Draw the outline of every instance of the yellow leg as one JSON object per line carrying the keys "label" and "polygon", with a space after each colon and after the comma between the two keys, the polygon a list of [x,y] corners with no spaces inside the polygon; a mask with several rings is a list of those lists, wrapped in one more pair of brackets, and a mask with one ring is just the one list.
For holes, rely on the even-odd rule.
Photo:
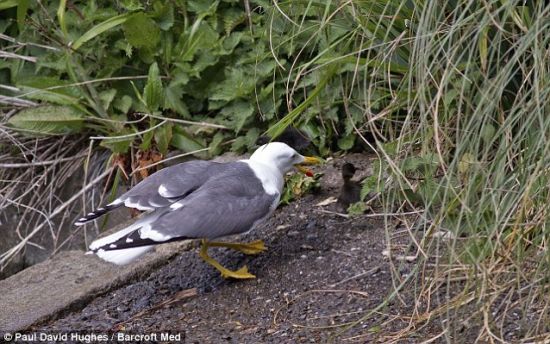
{"label": "yellow leg", "polygon": [[205,240],[201,240],[201,246],[199,254],[202,259],[217,269],[221,274],[223,278],[247,279],[251,279],[255,278],[255,275],[249,273],[247,268],[248,267],[244,266],[236,271],[233,271],[225,268],[219,263],[208,255],[207,250],[211,243],[210,243]]}
{"label": "yellow leg", "polygon": [[245,254],[252,255],[258,254],[268,249],[266,247],[262,240],[258,240],[253,242],[245,243],[237,243],[215,242],[207,242],[207,246],[218,247],[225,247],[239,251]]}

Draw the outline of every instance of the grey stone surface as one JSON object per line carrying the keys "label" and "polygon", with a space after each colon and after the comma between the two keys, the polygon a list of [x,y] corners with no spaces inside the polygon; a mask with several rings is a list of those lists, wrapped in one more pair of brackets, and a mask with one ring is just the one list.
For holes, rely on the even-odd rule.
{"label": "grey stone surface", "polygon": [[163,264],[171,257],[181,251],[190,249],[192,242],[187,241],[158,246],[154,252],[150,252],[137,261],[125,266],[117,266],[103,261],[94,255],[85,255],[83,251],[67,251],[59,254],[50,259],[26,269],[0,282],[0,332],[11,332],[23,330],[34,324],[54,318],[67,311],[81,308],[95,297],[115,288],[147,275],[155,268]]}

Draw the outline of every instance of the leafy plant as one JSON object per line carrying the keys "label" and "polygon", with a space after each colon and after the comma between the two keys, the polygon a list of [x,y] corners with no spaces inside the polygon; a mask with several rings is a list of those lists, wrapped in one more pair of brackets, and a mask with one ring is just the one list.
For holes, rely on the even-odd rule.
{"label": "leafy plant", "polygon": [[295,173],[286,179],[285,187],[281,196],[280,203],[286,205],[299,198],[303,195],[312,192],[314,192],[320,189],[320,179],[323,174],[321,173],[315,173],[312,177],[304,175],[300,173]]}

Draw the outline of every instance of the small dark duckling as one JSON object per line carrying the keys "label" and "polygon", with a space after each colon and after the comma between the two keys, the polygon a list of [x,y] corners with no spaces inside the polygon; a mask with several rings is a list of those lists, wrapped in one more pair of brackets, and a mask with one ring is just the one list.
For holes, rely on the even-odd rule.
{"label": "small dark duckling", "polygon": [[360,197],[361,187],[360,182],[351,180],[355,174],[356,170],[355,166],[351,163],[345,163],[342,167],[342,173],[343,185],[340,194],[338,198],[338,204],[342,206],[346,211],[351,204],[352,204],[360,201]]}

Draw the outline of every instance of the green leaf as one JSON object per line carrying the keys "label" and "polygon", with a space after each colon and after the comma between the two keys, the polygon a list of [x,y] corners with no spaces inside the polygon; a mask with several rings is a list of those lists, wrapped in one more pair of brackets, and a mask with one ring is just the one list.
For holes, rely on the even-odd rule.
{"label": "green leaf", "polygon": [[169,85],[165,90],[165,96],[164,109],[170,109],[174,111],[183,118],[191,118],[188,108],[185,102],[183,101],[182,96],[184,93],[182,87],[177,85]]}
{"label": "green leaf", "polygon": [[[123,138],[109,139],[105,139],[101,141],[100,146],[105,147],[111,150],[112,152],[122,154],[128,152],[130,146],[134,139],[133,137],[129,138]],[[125,135],[133,133],[128,129],[126,129],[116,134]]]}
{"label": "green leaf", "polygon": [[69,134],[78,132],[82,129],[84,121],[84,117],[82,113],[72,107],[64,106],[51,106],[50,105],[24,109],[9,119],[8,123],[17,129],[40,135],[50,134],[48,135],[65,134]]}
{"label": "green leaf", "polygon": [[51,103],[63,105],[72,105],[77,106],[80,102],[79,98],[74,97],[57,92],[53,91],[39,89],[28,87],[22,86],[21,90],[26,93],[25,98],[45,101]]}
{"label": "green leaf", "polygon": [[134,48],[144,48],[151,51],[158,43],[160,39],[160,30],[156,23],[143,12],[139,12],[134,14],[124,22],[123,28],[126,39]]}
{"label": "green leaf", "polygon": [[373,175],[366,178],[362,181],[362,186],[360,194],[360,200],[364,200],[369,193],[377,191],[378,185],[378,177],[377,175]]}
{"label": "green leaf", "polygon": [[348,150],[352,148],[355,142],[356,137],[354,134],[350,134],[346,136],[339,139],[338,142],[338,147],[343,150]]}
{"label": "green leaf", "polygon": [[221,131],[218,131],[214,136],[209,146],[210,148],[209,152],[211,157],[219,155],[222,151],[221,144],[225,138],[225,134]]}
{"label": "green leaf", "polygon": [[139,147],[141,150],[145,151],[150,149],[151,147],[151,143],[155,133],[152,131],[148,131],[142,135],[142,142]]}
{"label": "green leaf", "polygon": [[223,40],[223,48],[227,53],[231,53],[239,43],[244,34],[242,33],[244,32],[235,32],[233,33],[232,33],[227,37]]}
{"label": "green leaf", "polygon": [[245,136],[245,137],[247,141],[247,145],[248,149],[254,149],[252,148],[256,147],[256,142],[257,142],[261,132],[258,128],[252,128],[248,130]]}
{"label": "green leaf", "polygon": [[350,205],[347,210],[348,215],[352,216],[356,215],[360,215],[364,214],[367,209],[367,207],[365,203],[363,202],[357,202]]}
{"label": "green leaf", "polygon": [[198,14],[204,16],[215,13],[216,10],[218,5],[219,1],[215,1],[212,3],[205,1],[189,0],[188,3],[187,1],[189,10]]}
{"label": "green leaf", "polygon": [[[179,129],[179,127],[175,127],[173,133],[171,141],[171,145],[185,152],[194,152],[205,148],[205,146],[195,139],[190,135],[182,129]],[[203,152],[199,152],[199,153],[194,154],[200,157],[204,157],[207,155]]]}
{"label": "green leaf", "polygon": [[249,95],[253,94],[256,85],[254,78],[248,75],[241,69],[234,68],[230,70],[225,80],[215,86],[211,96],[209,97],[211,101],[209,104],[209,109],[214,109],[222,106],[224,104],[215,102],[217,101],[229,102],[240,98],[248,98]]}
{"label": "green leaf", "polygon": [[162,81],[161,81],[159,73],[159,69],[156,62],[150,66],[148,76],[147,83],[144,89],[143,97],[145,104],[151,113],[157,110],[164,102]]}
{"label": "green leaf", "polygon": [[26,17],[29,6],[29,0],[20,0],[17,2],[19,2],[17,10],[17,20],[18,28],[20,32],[25,28],[25,17]]}
{"label": "green leaf", "polygon": [[17,0],[3,0],[1,1],[0,2],[0,10],[9,9],[7,8],[15,7],[19,5],[19,1]]}
{"label": "green leaf", "polygon": [[106,112],[108,110],[116,95],[117,91],[116,89],[107,89],[109,90],[101,91],[99,94],[99,98],[101,102],[103,108]]}
{"label": "green leaf", "polygon": [[67,0],[60,0],[57,12],[57,17],[62,31],[65,36],[65,38],[68,34],[67,27],[65,19],[65,9]]}
{"label": "green leaf", "polygon": [[124,23],[132,16],[132,13],[124,13],[126,14],[119,15],[108,19],[99,24],[96,25],[89,30],[76,40],[71,46],[72,50],[76,50],[82,46],[83,44],[99,35],[108,30]]}
{"label": "green leaf", "polygon": [[172,3],[168,2],[164,4],[160,2],[154,2],[155,13],[155,17],[160,28],[165,31],[169,30],[174,24],[174,9]]}
{"label": "green leaf", "polygon": [[114,101],[113,106],[121,112],[125,114],[129,111],[132,105],[133,101],[131,97],[127,95],[123,95],[125,96],[120,97],[115,100]]}
{"label": "green leaf", "polygon": [[172,139],[172,129],[173,125],[170,123],[166,123],[160,127],[155,130],[154,136],[157,146],[158,150],[163,154],[166,155],[167,151],[168,151],[168,147]]}
{"label": "green leaf", "polygon": [[139,0],[121,0],[121,1],[117,3],[119,4],[125,9],[129,11],[133,11],[142,10],[143,8],[143,6]]}
{"label": "green leaf", "polygon": [[244,150],[247,145],[247,141],[245,137],[246,136],[240,136],[235,139],[231,146],[231,151],[233,152],[240,153],[244,152]]}
{"label": "green leaf", "polygon": [[485,144],[489,144],[493,141],[496,131],[495,127],[491,124],[487,123],[482,127],[481,132],[481,137]]}
{"label": "green leaf", "polygon": [[230,120],[230,124],[233,129],[237,132],[241,130],[245,123],[254,113],[254,107],[249,102],[245,101],[235,101],[230,104],[226,106],[222,109],[220,113],[225,116]]}

